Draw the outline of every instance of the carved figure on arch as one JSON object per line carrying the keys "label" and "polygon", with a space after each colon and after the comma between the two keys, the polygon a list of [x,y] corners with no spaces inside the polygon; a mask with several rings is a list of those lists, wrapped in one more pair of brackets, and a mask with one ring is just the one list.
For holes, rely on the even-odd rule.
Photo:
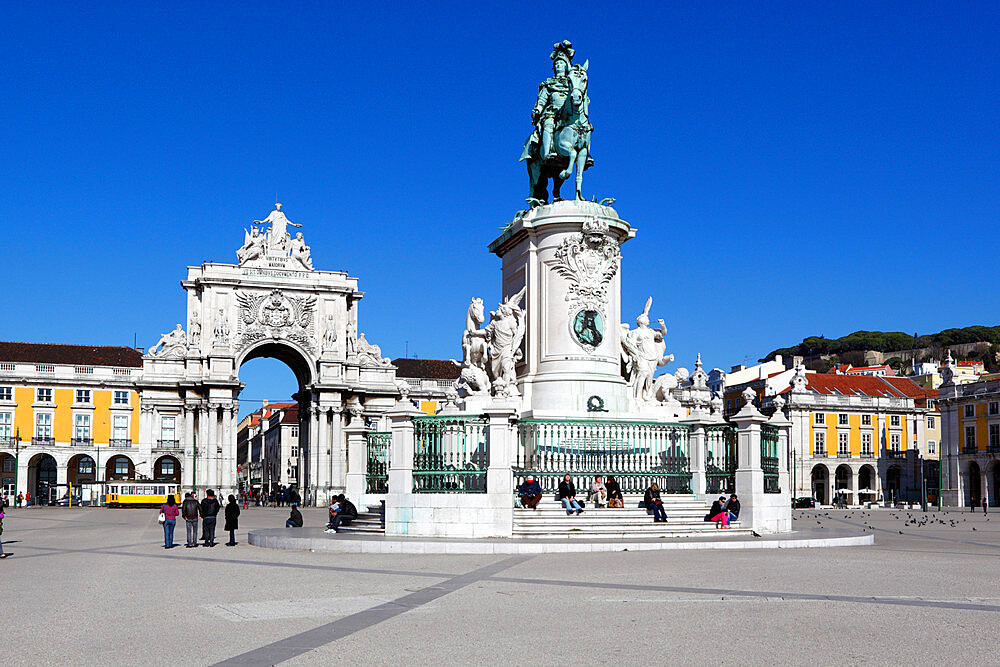
{"label": "carved figure on arch", "polygon": [[357,347],[356,326],[350,318],[346,325],[346,335],[345,340],[346,356],[351,357],[357,354]]}
{"label": "carved figure on arch", "polygon": [[357,341],[357,353],[358,361],[361,365],[374,366],[387,366],[391,364],[390,358],[383,358],[381,354],[381,350],[379,346],[366,340],[365,333],[362,332]]}
{"label": "carved figure on arch", "polygon": [[191,347],[198,347],[201,333],[201,328],[198,310],[191,313],[191,320],[189,326],[189,335],[188,337]]}
{"label": "carved figure on arch", "polygon": [[492,389],[495,396],[511,397],[519,395],[516,385],[516,375],[515,364],[523,357],[520,348],[525,332],[525,321],[524,312],[519,305],[525,296],[526,286],[517,293],[499,304],[498,309],[491,312],[491,319],[485,330],[486,341],[489,347],[490,360],[493,377]]}
{"label": "carved figure on arch", "polygon": [[666,329],[663,319],[658,320],[659,329],[655,330],[649,327],[649,312],[652,302],[652,296],[647,301],[643,311],[636,319],[637,329],[628,330],[628,325],[622,324],[622,337],[621,341],[623,358],[626,364],[626,373],[632,397],[639,402],[650,402],[653,398],[654,375],[657,367],[666,365],[674,359],[673,355],[664,355],[666,347],[665,341]]}
{"label": "carved figure on arch", "polygon": [[472,298],[467,312],[465,329],[462,340],[463,361],[459,363],[452,359],[452,363],[461,368],[461,374],[454,384],[455,390],[464,390],[468,395],[487,394],[490,387],[489,379],[486,368],[487,352],[486,332],[480,328],[484,321],[484,313],[483,300],[479,298]]}
{"label": "carved figure on arch", "polygon": [[323,351],[332,351],[335,349],[337,338],[337,325],[335,317],[333,314],[328,314],[326,318],[326,323],[323,338]]}
{"label": "carved figure on arch", "polygon": [[302,232],[297,232],[295,238],[290,241],[290,251],[292,259],[297,260],[306,270],[313,270],[313,266],[311,258],[311,247],[305,244]]}
{"label": "carved figure on arch", "polygon": [[237,255],[240,265],[255,259],[261,258],[265,254],[266,236],[261,234],[257,225],[251,225],[251,231],[245,231],[245,240],[243,246],[237,250]]}
{"label": "carved figure on arch", "polygon": [[224,346],[228,345],[230,333],[230,329],[225,309],[219,307],[214,332],[214,344],[217,346]]}
{"label": "carved figure on arch", "polygon": [[149,356],[165,356],[169,354],[173,354],[179,356],[183,356],[187,349],[187,338],[183,329],[182,325],[178,323],[173,331],[163,334],[155,345],[148,349]]}

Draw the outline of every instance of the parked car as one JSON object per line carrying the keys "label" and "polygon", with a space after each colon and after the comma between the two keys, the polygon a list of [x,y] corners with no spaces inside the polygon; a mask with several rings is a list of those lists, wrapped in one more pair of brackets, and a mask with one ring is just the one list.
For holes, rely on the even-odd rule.
{"label": "parked car", "polygon": [[815,508],[818,504],[815,498],[811,497],[801,497],[792,499],[792,508]]}

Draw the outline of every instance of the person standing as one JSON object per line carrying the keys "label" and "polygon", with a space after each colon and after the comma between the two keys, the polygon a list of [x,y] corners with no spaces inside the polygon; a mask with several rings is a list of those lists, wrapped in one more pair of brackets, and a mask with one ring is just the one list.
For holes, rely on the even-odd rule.
{"label": "person standing", "polygon": [[565,474],[563,481],[559,482],[558,491],[558,498],[563,504],[568,515],[573,515],[574,509],[577,515],[582,514],[583,510],[579,502],[575,500],[575,486],[569,474]]}
{"label": "person standing", "polygon": [[987,497],[984,495],[982,498],[981,503],[984,515],[988,515],[988,504]]}
{"label": "person standing", "polygon": [[19,492],[16,498],[16,507],[20,508],[23,502],[23,493]]}
{"label": "person standing", "polygon": [[970,509],[970,513],[973,513],[978,505],[978,498],[974,496],[971,499]]}
{"label": "person standing", "polygon": [[177,517],[180,511],[172,494],[167,496],[166,503],[161,508],[161,512],[164,517],[163,525],[165,549],[173,548],[173,536]]}
{"label": "person standing", "polygon": [[238,518],[240,514],[240,508],[235,496],[229,494],[227,504],[225,510],[225,523],[224,530],[229,532],[230,538],[226,546],[236,546],[235,536],[235,532],[238,528]]}
{"label": "person standing", "polygon": [[666,522],[667,519],[660,495],[660,490],[656,482],[652,482],[645,492],[644,497],[644,505],[648,512],[654,515],[654,522]]}
{"label": "person standing", "polygon": [[220,504],[215,497],[214,490],[210,489],[206,493],[206,498],[202,500],[200,508],[201,512],[203,532],[203,537],[206,547],[215,547],[215,532],[217,519],[217,515],[220,509]]}
{"label": "person standing", "polygon": [[10,555],[3,551],[2,541],[4,512],[2,507],[0,507],[0,559],[4,559]]}
{"label": "person standing", "polygon": [[181,512],[186,524],[186,548],[193,548],[198,546],[198,529],[200,510],[200,505],[193,493],[185,493],[185,499],[181,506]]}

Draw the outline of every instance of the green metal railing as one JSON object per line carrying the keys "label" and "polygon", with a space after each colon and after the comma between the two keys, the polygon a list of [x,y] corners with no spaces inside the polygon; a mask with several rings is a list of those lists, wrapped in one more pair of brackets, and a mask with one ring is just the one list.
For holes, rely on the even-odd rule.
{"label": "green metal railing", "polygon": [[544,492],[554,492],[564,475],[570,474],[581,498],[595,475],[614,476],[624,493],[642,493],[652,482],[656,481],[663,493],[691,493],[691,477],[689,461],[689,427],[681,424],[601,420],[527,419],[517,424],[518,438],[514,464],[515,484],[520,484],[529,473],[538,480]]}
{"label": "green metal railing", "polygon": [[388,473],[390,458],[390,449],[392,434],[388,432],[365,432],[367,452],[366,493],[384,494],[388,492]]}
{"label": "green metal railing", "polygon": [[778,472],[779,468],[779,446],[778,428],[764,423],[761,428],[761,464],[764,474],[764,493],[780,493]]}
{"label": "green metal railing", "polygon": [[415,438],[413,474],[414,493],[486,493],[486,473],[489,458],[486,439],[487,419],[483,416],[430,416],[414,418],[414,434]]}
{"label": "green metal railing", "polygon": [[706,459],[705,463],[706,477],[706,493],[715,495],[735,493],[735,473],[738,465],[737,450],[737,427],[729,424],[706,426]]}

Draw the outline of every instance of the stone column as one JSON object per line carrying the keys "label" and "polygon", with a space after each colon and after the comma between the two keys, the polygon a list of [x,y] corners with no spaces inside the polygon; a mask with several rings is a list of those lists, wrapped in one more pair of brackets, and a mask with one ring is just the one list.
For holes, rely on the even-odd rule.
{"label": "stone column", "polygon": [[331,458],[332,448],[330,440],[329,417],[329,406],[322,406],[317,409],[316,414],[318,422],[318,449],[315,459],[317,463],[315,474],[315,485],[318,503],[327,504],[332,493],[331,486]]}
{"label": "stone column", "polygon": [[759,531],[767,530],[767,510],[765,506],[767,499],[763,491],[763,471],[761,467],[761,425],[767,421],[766,417],[758,411],[751,400],[745,400],[745,405],[731,420],[738,425],[737,441],[738,461],[736,473],[736,492],[741,502],[740,521],[742,526],[749,527]]}
{"label": "stone column", "polygon": [[977,502],[981,505],[984,498],[987,500],[987,505],[992,504],[992,499],[989,490],[987,469],[986,467],[989,462],[980,462],[981,478],[980,485],[981,495]]}
{"label": "stone column", "polygon": [[195,412],[193,406],[185,405],[183,409],[183,440],[184,456],[181,458],[182,462],[182,484],[185,489],[192,489],[194,485],[194,477],[196,461],[196,454],[194,450],[194,419]]}
{"label": "stone column", "polygon": [[319,465],[318,458],[322,445],[319,436],[319,422],[321,413],[318,405],[313,404],[310,408],[309,437],[309,447],[306,479],[308,484],[309,504],[313,506],[318,506],[319,499],[318,494]]}
{"label": "stone column", "polygon": [[498,398],[488,405],[484,412],[488,419],[487,441],[489,449],[489,466],[487,470],[487,488],[491,520],[479,523],[472,528],[476,537],[511,537],[513,528],[513,478],[511,465],[514,458],[514,449],[517,445],[516,430],[512,422],[517,413],[516,404]]}
{"label": "stone column", "polygon": [[342,409],[340,405],[331,407],[330,440],[331,445],[330,466],[330,474],[331,486],[335,489],[344,488],[347,495],[346,478],[349,469],[348,456],[348,441],[344,431]]}
{"label": "stone column", "polygon": [[207,404],[201,403],[197,409],[198,417],[197,434],[199,460],[198,469],[198,492],[201,496],[207,488],[211,488],[213,475],[211,470],[210,461],[215,457],[210,457],[211,444],[209,433],[210,410]]}
{"label": "stone column", "polygon": [[[366,429],[363,423],[358,420],[353,420],[351,424],[341,431],[346,441],[347,454],[346,485],[345,495],[354,500],[359,509],[363,505],[366,492],[367,458],[367,442],[365,437]],[[339,443],[335,443],[335,449],[340,450]]]}
{"label": "stone column", "polygon": [[235,493],[235,435],[233,431],[233,407],[224,405],[222,416],[222,430],[221,485],[220,495]]}
{"label": "stone column", "polygon": [[705,497],[707,487],[706,467],[707,451],[707,434],[705,426],[713,422],[704,418],[701,414],[693,414],[680,422],[692,425],[689,437],[689,469],[691,473],[691,492],[697,497]]}
{"label": "stone column", "polygon": [[409,525],[413,517],[414,504],[413,483],[414,431],[413,419],[424,414],[415,408],[404,394],[389,413],[392,436],[390,448],[390,463],[388,484],[389,492],[386,498],[386,516],[385,535],[405,535],[409,533]]}

